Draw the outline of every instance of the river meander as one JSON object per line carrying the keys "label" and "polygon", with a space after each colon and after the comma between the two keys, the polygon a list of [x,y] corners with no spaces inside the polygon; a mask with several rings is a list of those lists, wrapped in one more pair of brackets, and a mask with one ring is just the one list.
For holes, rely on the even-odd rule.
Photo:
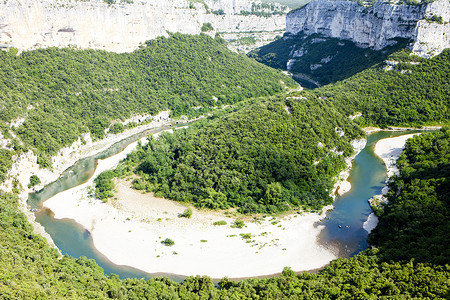
{"label": "river meander", "polygon": [[[371,211],[367,200],[376,194],[380,194],[386,179],[386,170],[382,160],[374,154],[374,145],[380,139],[412,133],[415,131],[391,132],[382,131],[369,135],[367,145],[355,158],[350,174],[349,180],[352,185],[351,191],[342,196],[338,197],[334,203],[335,209],[328,213],[327,218],[320,223],[326,226],[319,237],[322,245],[329,245],[339,248],[339,257],[348,257],[354,255],[368,247],[367,241],[368,233],[363,229],[363,225]],[[108,274],[113,273],[117,274],[122,278],[148,278],[160,275],[165,275],[179,282],[183,277],[170,274],[149,274],[127,266],[119,266],[112,263],[104,256],[96,250],[89,232],[74,221],[67,219],[60,220],[53,218],[51,212],[45,209],[39,209],[36,213],[36,220],[45,227],[45,230],[49,233],[62,254],[67,254],[74,257],[84,256],[94,259],[104,270]],[[130,137],[115,144],[105,151],[91,157],[82,159],[66,170],[58,180],[48,185],[42,191],[29,195],[28,204],[33,208],[41,208],[43,202],[58,193],[86,182],[93,174],[97,164],[97,160],[109,157],[122,151],[126,146],[147,134],[169,129],[165,127],[144,132]]]}

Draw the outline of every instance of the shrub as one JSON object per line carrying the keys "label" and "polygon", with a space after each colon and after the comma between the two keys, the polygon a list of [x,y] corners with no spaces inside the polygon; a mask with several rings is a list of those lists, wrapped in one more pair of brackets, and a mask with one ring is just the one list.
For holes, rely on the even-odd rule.
{"label": "shrub", "polygon": [[192,214],[192,210],[191,208],[187,208],[183,213],[178,215],[179,218],[183,217],[186,218],[191,218]]}
{"label": "shrub", "polygon": [[40,179],[37,175],[34,175],[30,176],[30,183],[28,184],[28,188],[30,188],[37,185],[41,183]]}
{"label": "shrub", "polygon": [[172,240],[173,239],[167,238],[164,240],[160,242],[166,246],[172,246],[176,243]]}
{"label": "shrub", "polygon": [[213,25],[212,27],[211,23],[203,23],[202,28],[201,26],[201,31],[203,32],[212,31],[214,30]]}
{"label": "shrub", "polygon": [[226,221],[222,220],[221,221],[217,221],[212,224],[215,226],[221,225],[225,225],[228,223]]}
{"label": "shrub", "polygon": [[240,219],[236,219],[235,224],[231,227],[239,228],[243,228],[245,225],[244,221],[243,221]]}

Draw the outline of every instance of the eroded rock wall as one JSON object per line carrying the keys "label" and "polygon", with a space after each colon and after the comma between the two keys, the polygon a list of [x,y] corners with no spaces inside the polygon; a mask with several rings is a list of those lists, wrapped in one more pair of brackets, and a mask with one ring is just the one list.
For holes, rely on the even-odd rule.
{"label": "eroded rock wall", "polygon": [[[411,47],[413,51],[423,56],[436,55],[446,48],[450,47],[450,0],[439,0],[426,5],[402,5],[378,2],[368,8],[355,2],[342,0],[335,1],[325,0],[315,0],[303,7],[288,14],[287,18],[286,31],[295,35],[302,31],[308,35],[318,33],[331,37],[350,40],[363,47],[371,47],[378,50],[392,43],[394,38],[407,38],[413,41]],[[432,21],[433,18],[440,21]]]}
{"label": "eroded rock wall", "polygon": [[[211,23],[215,30],[209,33],[222,32],[245,32],[274,31],[285,30],[285,15],[274,15],[269,18],[252,15],[242,15],[241,11],[252,11],[252,4],[260,1],[238,0],[207,0],[203,3],[185,0],[141,0],[130,3],[122,3],[118,0],[117,4],[109,5],[102,0],[87,0],[83,1],[69,0],[1,0],[0,5],[0,48],[14,47],[24,50],[46,47],[61,47],[74,46],[80,48],[100,49],[117,52],[127,52],[135,50],[141,43],[159,36],[167,36],[169,32],[177,32],[189,34],[197,34],[201,32],[201,28],[204,23]],[[212,12],[222,10],[224,14],[216,14]]]}

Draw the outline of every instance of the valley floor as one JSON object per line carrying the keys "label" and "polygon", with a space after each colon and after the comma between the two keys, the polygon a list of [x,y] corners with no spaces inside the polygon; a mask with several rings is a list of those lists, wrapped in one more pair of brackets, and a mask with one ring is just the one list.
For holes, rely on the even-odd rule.
{"label": "valley floor", "polygon": [[[151,193],[144,194],[130,188],[130,182],[123,180],[118,181],[116,185],[117,191],[115,199],[105,203],[88,196],[88,188],[93,185],[93,179],[104,170],[113,167],[135,147],[135,143],[127,147],[123,152],[99,162],[94,175],[87,183],[60,193],[45,202],[44,206],[52,210],[58,219],[65,218],[73,219],[90,231],[96,249],[115,264],[131,266],[149,273],[169,273],[181,275],[206,275],[216,278],[224,277],[237,278],[267,275],[278,273],[287,265],[295,271],[311,270],[323,267],[338,256],[330,249],[326,249],[318,244],[317,238],[323,228],[314,224],[324,216],[316,213],[294,214],[276,218],[268,217],[245,221],[245,227],[241,229],[231,227],[236,219],[232,214],[226,215],[222,212],[200,211],[194,209],[191,219],[177,217],[187,208],[180,203],[155,197]],[[172,246],[166,246],[160,242],[168,238],[176,243]],[[225,221],[227,225],[212,225],[218,221]]]}
{"label": "valley floor", "polygon": [[[193,210],[192,218],[179,218],[186,207],[175,201],[154,197],[152,193],[144,193],[132,189],[129,181],[122,179],[116,182],[116,197],[107,203],[90,197],[88,191],[93,185],[93,179],[104,170],[113,168],[130,152],[137,146],[135,142],[116,155],[99,161],[94,176],[86,183],[58,194],[45,202],[44,206],[52,210],[57,219],[67,218],[75,220],[90,232],[96,249],[117,265],[126,265],[151,273],[170,273],[180,275],[206,275],[216,278],[227,277],[238,278],[268,275],[278,273],[287,265],[295,271],[313,270],[324,266],[337,257],[337,252],[319,245],[317,239],[323,227],[314,224],[324,216],[313,213],[293,214],[277,218],[269,217],[246,220],[244,228],[232,228],[236,218],[232,213]],[[403,148],[405,142],[411,135],[380,140],[375,147],[376,154],[382,158],[390,171],[394,168],[393,164]],[[173,246],[167,246],[162,243],[167,237],[175,242]],[[227,225],[213,225],[219,221],[225,221]]]}

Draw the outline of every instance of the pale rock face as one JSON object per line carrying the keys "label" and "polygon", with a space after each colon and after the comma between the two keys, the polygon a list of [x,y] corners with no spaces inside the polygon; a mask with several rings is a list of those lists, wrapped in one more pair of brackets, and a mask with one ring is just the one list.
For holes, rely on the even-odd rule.
{"label": "pale rock face", "polygon": [[178,32],[188,34],[200,34],[203,23],[211,23],[216,32],[280,31],[285,29],[285,15],[275,15],[270,18],[258,17],[253,15],[247,16],[239,15],[241,11],[250,11],[252,2],[259,3],[261,1],[235,0],[205,0],[210,10],[223,10],[226,15],[216,15],[208,11],[205,6],[201,3],[184,0],[137,0],[130,4],[120,4],[108,5],[102,0],[73,1],[63,0],[5,0],[0,2],[0,48],[16,47],[22,50],[26,50],[44,47],[63,47],[74,46],[78,48],[100,49],[117,52],[129,52],[134,50],[146,41],[161,36],[168,36],[168,32]]}
{"label": "pale rock face", "polygon": [[[393,43],[395,37],[413,39],[412,50],[422,56],[436,55],[446,48],[450,47],[450,0],[439,0],[426,5],[400,5],[378,2],[367,8],[352,1],[339,0],[335,1],[323,0],[315,0],[303,7],[288,14],[287,18],[286,31],[292,34],[303,32],[309,35],[319,33],[331,37],[352,41],[363,47],[369,47],[379,50]],[[441,16],[445,24],[427,21],[432,16]]]}

